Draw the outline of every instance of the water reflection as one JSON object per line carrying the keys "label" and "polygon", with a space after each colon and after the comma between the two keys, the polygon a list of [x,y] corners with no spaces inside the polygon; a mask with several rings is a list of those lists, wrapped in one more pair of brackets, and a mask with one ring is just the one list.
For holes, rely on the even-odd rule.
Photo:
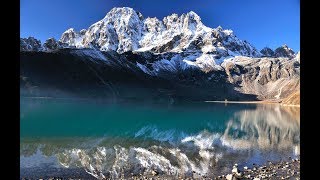
{"label": "water reflection", "polygon": [[289,148],[294,148],[299,144],[300,140],[300,126],[299,108],[290,108],[274,105],[260,105],[254,110],[243,110],[235,113],[233,118],[227,123],[227,127],[222,137],[224,146],[227,146],[238,149],[242,149],[257,148],[264,150],[277,149],[279,150]]}
{"label": "water reflection", "polygon": [[[260,105],[248,108],[247,106],[228,106],[221,108],[206,108],[202,111],[196,108],[192,111],[187,112],[174,109],[167,115],[162,115],[164,111],[152,113],[160,116],[159,120],[135,121],[136,126],[132,121],[125,131],[120,131],[117,136],[116,130],[106,136],[98,137],[94,136],[88,137],[75,136],[63,137],[42,137],[35,138],[31,136],[21,137],[20,152],[21,159],[20,169],[26,169],[32,167],[41,167],[45,164],[51,163],[62,168],[80,168],[100,180],[106,177],[117,178],[134,174],[150,174],[154,169],[161,174],[192,177],[197,178],[198,175],[212,175],[229,172],[234,162],[243,165],[253,163],[262,163],[268,160],[279,160],[284,157],[300,155],[300,109],[271,105]],[[106,125],[110,129],[117,129],[120,124],[112,124],[110,119]],[[89,117],[96,117],[92,111]],[[136,116],[140,119],[139,112]],[[170,121],[164,120],[171,117]],[[107,113],[102,116],[111,115]]]}

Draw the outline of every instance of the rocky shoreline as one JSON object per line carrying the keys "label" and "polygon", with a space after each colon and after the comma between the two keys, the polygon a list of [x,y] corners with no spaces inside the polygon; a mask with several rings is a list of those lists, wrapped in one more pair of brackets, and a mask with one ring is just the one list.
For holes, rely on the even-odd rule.
{"label": "rocky shoreline", "polygon": [[251,179],[255,180],[264,179],[300,179],[300,159],[296,158],[295,159],[289,158],[291,160],[287,161],[283,161],[276,163],[268,162],[267,165],[257,167],[259,166],[254,165],[251,169],[246,166],[243,169],[243,171],[240,171],[237,164],[234,165],[231,173],[226,175],[222,175],[215,178],[213,179],[225,179],[229,180],[238,179]]}
{"label": "rocky shoreline", "polygon": [[[193,177],[178,177],[178,179],[190,179],[188,180],[195,179],[212,179],[216,180],[220,179],[227,180],[233,180],[250,179],[254,180],[269,179],[300,179],[300,158],[293,158],[289,157],[288,161],[282,161],[275,163],[269,162],[262,166],[258,166],[255,164],[252,165],[252,168],[248,168],[246,165],[241,171],[236,163],[233,167],[231,173],[227,174],[223,174],[216,177],[212,177],[202,176],[193,175]],[[135,179],[133,180],[140,179],[177,179],[176,177],[158,176],[156,175],[155,171],[153,176],[135,176],[128,179]]]}
{"label": "rocky shoreline", "polygon": [[[202,176],[194,173],[192,177],[185,177],[179,176],[179,177],[167,175],[162,175],[155,171],[148,173],[136,175],[131,174],[131,177],[125,177],[123,173],[120,179],[140,180],[141,179],[151,180],[162,179],[183,179],[187,180],[196,179],[212,179],[216,180],[220,179],[227,180],[234,180],[249,179],[253,180],[270,179],[300,179],[300,158],[293,158],[289,157],[288,160],[274,163],[270,162],[266,163],[265,165],[259,166],[255,164],[252,164],[252,168],[248,168],[247,166],[244,166],[243,169],[238,168],[238,164],[235,164],[229,174],[222,174],[218,176],[214,177],[206,176]],[[62,177],[53,177],[49,178],[38,178],[42,180],[46,179],[51,180],[61,180],[66,178]],[[68,178],[66,179],[73,180],[80,180],[88,178],[76,177],[72,178]],[[31,178],[25,178],[23,177],[19,179],[27,180]],[[107,176],[106,179],[110,179]]]}

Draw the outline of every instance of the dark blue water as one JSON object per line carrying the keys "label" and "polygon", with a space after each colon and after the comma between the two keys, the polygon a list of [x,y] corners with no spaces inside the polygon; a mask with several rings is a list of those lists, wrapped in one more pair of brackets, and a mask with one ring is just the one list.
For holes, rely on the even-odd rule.
{"label": "dark blue water", "polygon": [[33,99],[21,98],[20,129],[21,135],[20,166],[21,176],[30,176],[31,171],[40,176],[41,174],[61,175],[62,171],[66,173],[80,171],[86,172],[94,177],[120,177],[121,173],[126,175],[143,173],[148,174],[154,169],[163,174],[175,176],[193,176],[193,171],[199,174],[216,175],[230,170],[233,164],[237,163],[241,166],[250,166],[254,163],[262,164],[269,160],[276,161],[299,155],[300,133],[300,109],[294,108],[286,108],[275,105],[232,104],[202,103],[129,103],[106,103],[87,100],[67,99]]}

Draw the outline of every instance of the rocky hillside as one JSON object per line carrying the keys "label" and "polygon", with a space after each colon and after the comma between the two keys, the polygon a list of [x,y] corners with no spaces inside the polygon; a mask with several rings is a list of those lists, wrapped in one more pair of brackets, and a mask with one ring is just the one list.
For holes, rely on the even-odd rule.
{"label": "rocky hillside", "polygon": [[[249,43],[236,37],[232,30],[225,30],[220,27],[210,28],[204,25],[198,15],[192,11],[181,15],[173,14],[160,20],[156,18],[144,18],[142,14],[130,8],[114,8],[102,19],[89,27],[78,32],[73,27],[64,32],[58,41],[52,38],[48,39],[43,45],[34,38],[21,38],[20,42],[21,60],[21,76],[33,81],[41,87],[45,84],[59,89],[70,90],[72,85],[73,91],[89,86],[94,87],[109,84],[105,82],[129,84],[134,84],[140,87],[146,86],[161,89],[175,97],[180,96],[209,100],[221,100],[225,98],[233,100],[258,100],[273,99],[280,100],[290,95],[300,89],[300,52],[296,53],[286,45],[273,50],[269,48],[264,48],[260,52]],[[38,68],[49,67],[59,69],[60,73]]]}
{"label": "rocky hillside", "polygon": [[250,94],[254,94],[258,96],[258,99],[276,99],[278,100],[286,97],[296,90],[300,89],[300,63],[296,60],[285,58],[256,58],[240,57],[236,57],[226,61],[222,64],[228,76],[228,81],[233,84],[237,84],[240,85],[236,89],[243,93]]}
{"label": "rocky hillside", "polygon": [[284,99],[283,100],[281,103],[284,105],[300,105],[300,90],[296,90],[298,91],[292,93]]}

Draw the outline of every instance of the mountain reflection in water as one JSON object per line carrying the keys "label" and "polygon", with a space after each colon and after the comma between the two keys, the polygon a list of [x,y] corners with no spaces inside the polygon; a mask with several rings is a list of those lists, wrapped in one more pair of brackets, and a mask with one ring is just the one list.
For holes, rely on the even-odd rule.
{"label": "mountain reflection in water", "polygon": [[[70,102],[66,107],[71,115],[62,114],[58,115],[63,120],[50,121],[53,127],[61,126],[61,131],[66,131],[74,126],[67,124],[68,120],[73,124],[77,123],[78,132],[76,131],[59,137],[59,129],[52,129],[52,134],[42,133],[42,131],[28,131],[29,125],[33,127],[46,128],[39,125],[46,120],[46,115],[37,116],[41,111],[50,109],[51,113],[56,114],[62,113],[57,105],[60,102],[41,104],[36,108],[28,109],[27,103],[20,105],[25,116],[21,118],[22,135],[20,145],[20,171],[22,176],[33,171],[40,176],[52,168],[71,169],[81,169],[99,179],[106,177],[117,178],[122,176],[131,177],[131,173],[136,174],[148,174],[155,170],[161,174],[190,177],[194,177],[198,174],[203,175],[215,175],[230,171],[233,164],[237,162],[241,166],[250,166],[254,163],[262,164],[269,160],[276,161],[292,156],[300,156],[300,109],[275,105],[237,105],[199,104],[181,107],[177,106],[138,108],[134,109],[134,113],[130,113],[131,106],[122,106],[112,107],[99,104],[85,104],[84,111],[72,112],[79,108],[71,109],[76,105]],[[101,131],[105,128],[104,136],[96,135],[91,136],[83,132],[93,127],[97,128],[97,131]],[[77,121],[72,121],[79,116],[89,118]],[[131,114],[129,119],[124,113]],[[122,124],[112,123],[119,120]],[[105,110],[114,107],[113,111]],[[41,122],[34,119],[40,118]],[[95,119],[103,118],[101,121]]]}

